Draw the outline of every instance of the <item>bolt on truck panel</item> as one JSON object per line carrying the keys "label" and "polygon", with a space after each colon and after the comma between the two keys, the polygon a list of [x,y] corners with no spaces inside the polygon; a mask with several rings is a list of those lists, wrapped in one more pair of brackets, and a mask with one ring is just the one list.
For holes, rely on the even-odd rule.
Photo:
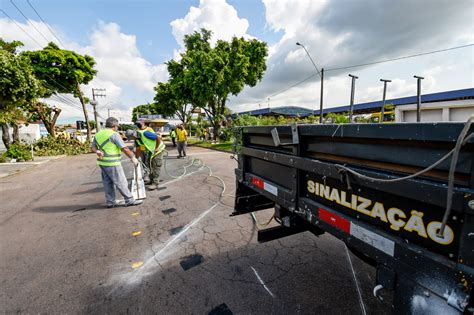
{"label": "bolt on truck panel", "polygon": [[[316,234],[329,233],[345,242],[351,252],[377,268],[377,282],[374,286],[374,296],[381,290],[394,290],[394,312],[417,314],[457,314],[473,311],[473,299],[471,295],[474,273],[474,127],[459,123],[405,123],[390,124],[305,125],[242,127],[240,133],[242,142],[236,174],[237,183],[234,215],[275,207],[275,216],[281,226],[259,231],[259,241],[267,241],[308,230]],[[447,207],[447,195],[453,149],[458,141],[460,148],[452,179],[452,199],[448,218],[443,222]],[[465,138],[458,140],[463,128],[468,128]],[[428,170],[415,177],[403,178],[428,168]]]}

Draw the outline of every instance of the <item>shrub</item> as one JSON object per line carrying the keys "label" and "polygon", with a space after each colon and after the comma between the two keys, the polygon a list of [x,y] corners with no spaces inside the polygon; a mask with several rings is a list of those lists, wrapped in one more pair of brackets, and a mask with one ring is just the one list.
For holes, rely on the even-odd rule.
{"label": "shrub", "polygon": [[22,143],[18,143],[16,144],[11,144],[6,153],[4,153],[5,156],[18,161],[27,161],[32,160],[31,148],[28,144]]}
{"label": "shrub", "polygon": [[232,140],[231,139],[233,134],[232,129],[228,127],[224,127],[219,130],[219,140],[224,142]]}
{"label": "shrub", "polygon": [[34,147],[35,155],[40,156],[67,155],[76,155],[90,152],[90,142],[83,143],[76,139],[67,139],[63,137],[58,137],[54,138],[50,136],[42,138],[35,143]]}

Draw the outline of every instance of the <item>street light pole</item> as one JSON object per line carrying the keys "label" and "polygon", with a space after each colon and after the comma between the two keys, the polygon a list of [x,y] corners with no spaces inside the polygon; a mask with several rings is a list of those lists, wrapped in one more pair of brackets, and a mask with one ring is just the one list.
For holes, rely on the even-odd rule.
{"label": "street light pole", "polygon": [[350,108],[350,123],[353,123],[353,107],[354,103],[355,85],[355,80],[359,77],[351,74],[348,76],[352,78],[351,91]]}
{"label": "street light pole", "polygon": [[322,125],[323,122],[323,90],[324,72],[324,68],[321,69],[321,71],[319,71],[315,63],[310,54],[304,45],[298,42],[297,41],[296,45],[303,47],[307,55],[315,68],[317,72],[320,77],[321,81],[320,98],[320,115],[319,120]]}
{"label": "street light pole", "polygon": [[425,79],[424,78],[424,77],[414,75],[414,79],[415,77],[417,80],[417,122],[420,122],[421,120],[421,80]]}
{"label": "street light pole", "polygon": [[381,111],[381,118],[379,122],[383,122],[384,120],[384,112],[386,101],[386,93],[387,83],[392,81],[391,80],[381,79],[380,80],[381,82],[384,82],[383,97],[383,99]]}

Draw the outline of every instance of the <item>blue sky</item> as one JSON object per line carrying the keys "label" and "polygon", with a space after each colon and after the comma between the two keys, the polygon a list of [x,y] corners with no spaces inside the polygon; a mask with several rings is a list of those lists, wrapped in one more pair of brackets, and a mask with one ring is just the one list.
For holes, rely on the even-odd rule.
{"label": "blue sky", "polygon": [[[84,90],[87,95],[92,87],[107,88],[107,98],[100,103],[102,114],[111,108],[114,114],[128,117],[132,106],[153,100],[153,87],[159,81],[167,81],[166,61],[177,57],[182,50],[181,40],[184,35],[202,27],[214,30],[214,39],[229,40],[233,35],[259,39],[268,42],[267,71],[262,82],[253,88],[246,88],[236,97],[230,97],[228,104],[235,111],[254,109],[260,106],[294,105],[315,108],[319,101],[319,81],[315,78],[288,90],[268,98],[314,73],[314,69],[304,51],[294,43],[303,42],[319,66],[327,68],[362,63],[474,43],[474,2],[470,0],[439,0],[435,1],[415,0],[360,0],[356,1],[338,0],[263,0],[123,1],[102,0],[94,1],[67,1],[29,0],[69,49],[92,55],[96,60],[99,74]],[[388,89],[388,97],[412,96],[416,90],[414,74],[424,75],[423,90],[426,93],[474,87],[473,60],[474,51],[472,47],[384,64],[328,73],[325,82],[325,104],[330,107],[348,104],[350,88],[349,71],[361,76],[357,83],[356,102],[379,100],[381,93],[380,77],[393,79]],[[55,40],[28,5],[27,0],[14,0],[15,4],[30,18],[28,23],[8,0],[1,0],[1,8],[19,25],[43,44],[45,43],[33,26],[39,29],[51,40]],[[0,13],[0,36],[8,40],[19,39],[25,43],[25,49],[40,49],[11,21]],[[62,118],[80,117],[80,111],[64,104],[54,104],[63,107]]]}

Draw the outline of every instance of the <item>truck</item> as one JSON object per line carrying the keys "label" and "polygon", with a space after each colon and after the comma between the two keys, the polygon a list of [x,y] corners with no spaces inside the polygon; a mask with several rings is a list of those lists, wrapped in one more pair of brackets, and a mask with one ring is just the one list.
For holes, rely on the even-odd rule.
{"label": "truck", "polygon": [[287,125],[283,126],[248,126],[239,128],[238,166],[235,170],[236,182],[235,204],[232,215],[241,215],[272,208],[278,224],[258,231],[258,242],[265,242],[307,231],[317,235],[328,233],[344,242],[352,253],[375,268],[374,297],[381,297],[386,290],[391,290],[393,312],[411,314],[454,314],[473,313],[474,301],[472,294],[474,271],[474,129],[472,116],[467,123],[416,123]]}

